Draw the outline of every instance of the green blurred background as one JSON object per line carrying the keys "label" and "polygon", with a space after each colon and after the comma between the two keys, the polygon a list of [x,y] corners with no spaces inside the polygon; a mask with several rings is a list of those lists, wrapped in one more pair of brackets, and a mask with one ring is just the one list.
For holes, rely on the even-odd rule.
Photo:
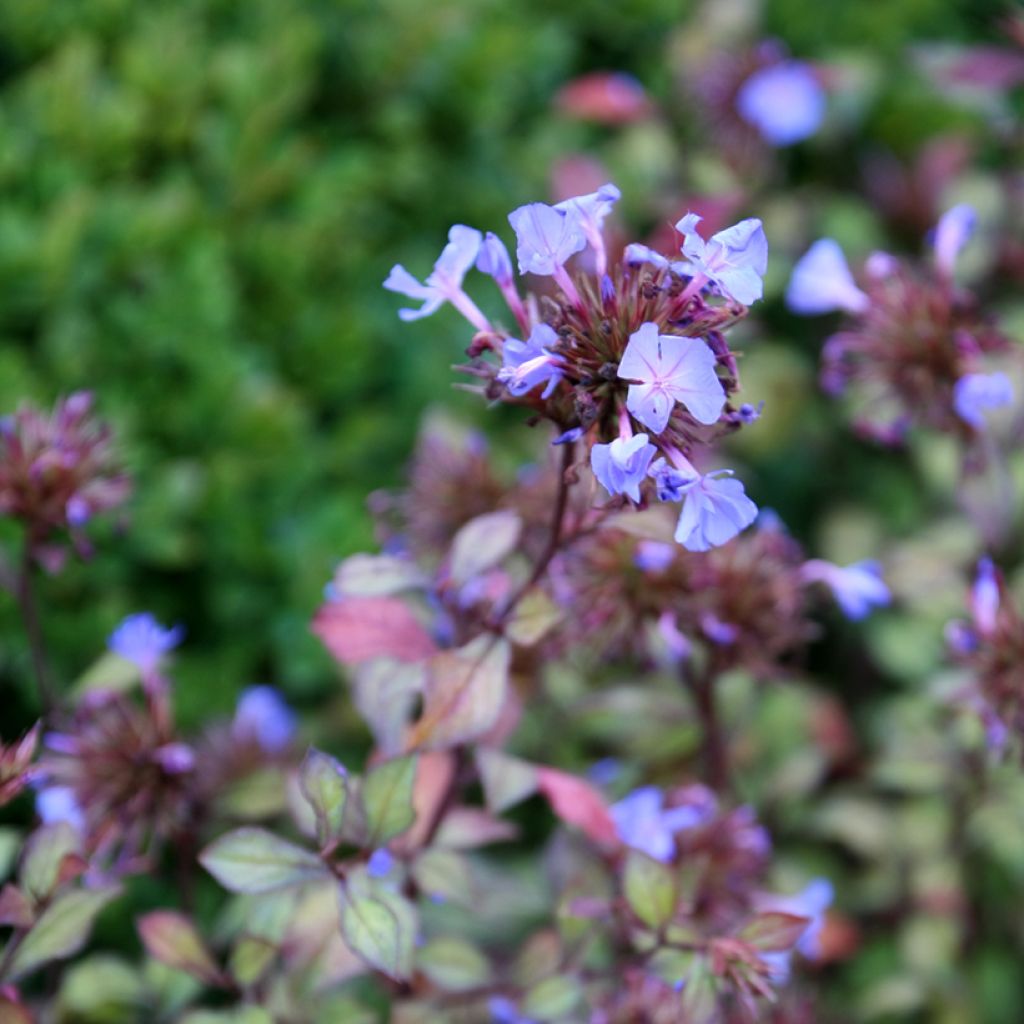
{"label": "green blurred background", "polygon": [[[465,0],[4,0],[0,7],[0,412],[30,398],[47,404],[72,389],[94,389],[101,415],[114,423],[138,487],[126,520],[96,529],[98,556],[42,583],[47,633],[62,678],[82,673],[122,614],[144,608],[189,630],[180,663],[178,697],[187,722],[229,710],[241,685],[273,681],[302,707],[336,688],[335,673],[308,632],[308,621],[337,559],[373,543],[366,494],[399,481],[423,408],[442,402],[468,420],[508,424],[449,386],[468,333],[451,309],[411,326],[398,323],[398,299],[379,286],[394,261],[424,276],[455,221],[509,233],[504,216],[519,203],[550,197],[552,167],[574,153],[598,157],[625,193],[621,222],[639,238],[663,216],[664,200],[738,189],[743,212],[764,216],[775,253],[767,298],[750,329],[749,398],[769,397],[771,411],[743,451],[759,501],[775,506],[811,546],[846,495],[868,497],[896,531],[912,528],[917,500],[901,465],[826,429],[814,379],[822,326],[795,322],[778,299],[795,252],[826,227],[860,253],[879,243],[899,246],[862,190],[856,154],[882,153],[907,162],[933,136],[954,128],[976,143],[979,167],[997,166],[1001,153],[986,144],[992,112],[951,102],[906,57],[909,47],[994,41],[1010,4],[975,0],[769,0],[757,2]],[[782,39],[795,55],[841,68],[827,130],[748,182],[724,168],[681,86],[689,63],[729,39],[747,46],[766,35]],[[553,99],[567,81],[593,70],[622,70],[638,77],[662,113],[641,123],[610,128],[560,116]],[[14,608],[0,603],[0,679],[5,721],[28,722],[34,704]]]}

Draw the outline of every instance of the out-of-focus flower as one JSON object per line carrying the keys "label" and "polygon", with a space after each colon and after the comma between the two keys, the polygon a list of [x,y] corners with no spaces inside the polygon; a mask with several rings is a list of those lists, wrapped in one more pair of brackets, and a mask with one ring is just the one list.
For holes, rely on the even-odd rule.
{"label": "out-of-focus flower", "polygon": [[393,858],[390,852],[386,848],[382,847],[374,851],[367,862],[367,871],[370,876],[376,878],[381,878],[389,874],[393,866]]}
{"label": "out-of-focus flower", "polygon": [[677,549],[670,544],[649,540],[642,540],[638,543],[634,558],[634,564],[644,572],[655,573],[663,572],[673,561],[676,556]]}
{"label": "out-of-focus flower", "polygon": [[787,146],[809,137],[817,131],[824,117],[826,106],[825,93],[812,69],[801,61],[791,60],[761,68],[748,77],[740,88],[736,98],[736,107],[743,119],[756,128],[767,142],[775,146]]}
{"label": "out-of-focus flower", "polygon": [[541,397],[545,399],[550,396],[562,376],[561,363],[550,349],[558,340],[557,333],[546,323],[539,323],[533,329],[527,342],[507,338],[502,347],[503,365],[497,378],[505,383],[510,393],[518,397],[526,394],[542,384],[546,385]]}
{"label": "out-of-focus flower", "polygon": [[40,789],[36,797],[36,811],[43,824],[53,824],[59,822],[66,822],[79,831],[85,830],[85,819],[73,789],[67,786],[48,786]]}
{"label": "out-of-focus flower", "polygon": [[675,539],[690,551],[705,551],[726,543],[755,521],[758,511],[756,504],[746,496],[742,482],[733,478],[730,470],[720,470],[698,477],[695,483],[686,490],[682,509],[675,533]]}
{"label": "out-of-focus flower", "polygon": [[287,749],[294,738],[296,727],[296,716],[275,688],[265,685],[248,687],[240,696],[232,724],[232,734],[237,740],[254,743],[268,753],[277,754]]}
{"label": "out-of-focus flower", "polygon": [[127,616],[111,635],[108,641],[108,646],[112,652],[135,664],[145,676],[155,671],[163,657],[180,644],[185,631],[180,625],[169,628],[161,626],[151,613],[143,612]]}
{"label": "out-of-focus flower", "polygon": [[977,218],[975,210],[967,204],[958,204],[942,215],[935,229],[933,244],[936,266],[940,273],[952,278],[959,253],[969,240],[975,229]]}
{"label": "out-of-focus flower", "polygon": [[684,237],[682,251],[689,261],[685,266],[685,271],[713,282],[726,297],[747,306],[763,297],[763,277],[767,269],[767,242],[760,219],[749,218],[717,233],[706,241],[697,233],[697,226],[702,218],[696,214],[688,213],[675,226]]}
{"label": "out-of-focus flower", "polygon": [[646,478],[649,464],[657,449],[648,442],[648,434],[641,433],[630,438],[620,437],[607,444],[594,445],[591,454],[591,465],[595,476],[611,495],[625,494],[635,502],[640,502],[640,487]]}
{"label": "out-of-focus flower", "polygon": [[643,323],[631,336],[618,368],[618,377],[631,381],[627,394],[626,408],[641,423],[658,435],[665,430],[676,402],[684,404],[694,419],[703,424],[715,424],[724,406],[725,393],[715,371],[716,357],[706,343],[699,339],[660,335],[656,323]]}
{"label": "out-of-focus flower", "polygon": [[862,313],[869,305],[869,297],[856,285],[840,245],[834,239],[824,238],[815,242],[794,266],[786,294],[787,305],[795,312],[804,315],[820,314],[841,310],[854,314]]}
{"label": "out-of-focus flower", "polygon": [[449,240],[425,282],[421,283],[400,264],[395,264],[384,283],[384,288],[424,302],[419,309],[399,309],[399,317],[404,321],[411,321],[431,315],[447,300],[474,326],[483,332],[491,327],[486,318],[464,291],[462,285],[465,275],[477,260],[482,237],[480,232],[464,225],[454,225],[449,231]]}
{"label": "out-of-focus flower", "polygon": [[507,248],[498,236],[492,232],[487,232],[480,246],[476,262],[477,269],[494,278],[501,288],[513,283],[513,273],[511,261]]}
{"label": "out-of-focus flower", "polygon": [[690,806],[665,808],[665,794],[657,786],[644,786],[635,790],[622,800],[611,806],[610,811],[620,838],[626,845],[639,850],[660,861],[670,861],[676,853],[675,833],[700,825],[707,817],[706,811],[698,807]]}
{"label": "out-of-focus flower", "polygon": [[867,616],[873,608],[887,606],[891,600],[891,593],[881,577],[881,566],[877,561],[869,560],[842,567],[827,561],[815,559],[804,564],[801,574],[805,582],[823,582],[830,588],[843,613],[851,620],[860,620]]}
{"label": "out-of-focus flower", "polygon": [[975,579],[971,589],[969,604],[975,626],[982,636],[988,636],[995,632],[1000,605],[1000,590],[998,574],[991,558],[986,557],[979,560]]}
{"label": "out-of-focus flower", "polygon": [[543,276],[552,276],[563,266],[567,259],[584,248],[587,240],[583,230],[575,213],[541,203],[532,203],[520,207],[509,214],[509,221],[517,237],[517,257],[520,273],[531,273]]}
{"label": "out-of-focus flower", "polygon": [[992,374],[968,373],[961,377],[954,386],[953,402],[956,413],[964,421],[979,431],[984,431],[987,425],[985,414],[990,410],[1011,405],[1014,401],[1014,389],[1011,381],[1005,373],[997,372]]}
{"label": "out-of-focus flower", "polygon": [[651,104],[640,82],[634,76],[621,72],[594,72],[575,79],[566,84],[558,93],[555,100],[557,107],[566,114],[573,117],[613,125],[623,124],[635,121],[647,115],[651,109]]}

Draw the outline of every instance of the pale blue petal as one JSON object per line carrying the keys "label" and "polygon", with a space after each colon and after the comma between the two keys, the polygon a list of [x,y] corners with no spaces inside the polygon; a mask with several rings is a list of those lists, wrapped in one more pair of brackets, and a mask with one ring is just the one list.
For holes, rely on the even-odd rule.
{"label": "pale blue petal", "polygon": [[804,316],[831,312],[840,309],[855,314],[864,312],[869,304],[868,296],[857,287],[841,248],[837,242],[829,237],[815,242],[794,266],[786,295],[787,304],[791,310]]}

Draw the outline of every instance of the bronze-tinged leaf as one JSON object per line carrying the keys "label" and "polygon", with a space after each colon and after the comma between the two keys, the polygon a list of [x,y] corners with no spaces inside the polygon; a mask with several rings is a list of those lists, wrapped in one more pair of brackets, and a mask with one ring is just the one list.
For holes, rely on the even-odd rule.
{"label": "bronze-tinged leaf", "polygon": [[737,937],[762,952],[784,952],[792,949],[810,925],[810,918],[776,911],[772,911],[759,914],[753,918],[742,928]]}
{"label": "bronze-tinged leaf", "polygon": [[221,972],[191,920],[181,913],[167,910],[158,910],[143,915],[137,919],[136,924],[140,937],[148,952],[153,958],[168,966],[185,972],[207,985],[222,985],[224,980]]}
{"label": "bronze-tinged leaf", "polygon": [[538,767],[538,789],[549,801],[556,816],[568,824],[578,827],[592,840],[600,845],[613,846],[620,844],[617,831],[604,798],[597,789],[579,777],[547,767]]}
{"label": "bronze-tinged leaf", "polygon": [[430,656],[438,650],[428,632],[405,602],[395,597],[384,596],[346,599],[323,604],[314,618],[311,628],[335,659],[344,665],[353,666],[377,657],[389,657],[405,662],[415,662]]}

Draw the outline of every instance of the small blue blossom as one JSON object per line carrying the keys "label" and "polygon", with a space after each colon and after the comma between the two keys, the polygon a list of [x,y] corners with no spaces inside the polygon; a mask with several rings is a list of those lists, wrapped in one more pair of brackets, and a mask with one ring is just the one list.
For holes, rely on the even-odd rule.
{"label": "small blue blossom", "polygon": [[712,612],[704,612],[700,617],[700,624],[701,630],[707,638],[717,645],[722,646],[728,646],[734,643],[739,635],[737,627],[724,621]]}
{"label": "small blue blossom", "polygon": [[536,324],[526,342],[510,338],[504,342],[502,353],[503,365],[497,376],[505,383],[510,393],[518,397],[527,394],[542,384],[546,385],[541,397],[547,399],[562,378],[561,363],[548,347],[557,344],[558,335],[548,324]]}
{"label": "small blue blossom", "polygon": [[43,787],[36,795],[36,811],[43,824],[67,823],[80,832],[85,829],[85,817],[72,787],[56,785]]}
{"label": "small blue blossom", "polygon": [[648,321],[631,335],[618,368],[618,377],[635,382],[629,385],[626,404],[629,411],[637,420],[658,435],[665,430],[676,402],[684,404],[694,419],[709,426],[717,421],[725,404],[725,392],[715,370],[717,360],[709,346],[701,339],[659,334],[657,325]]}
{"label": "small blue blossom", "polygon": [[954,387],[954,409],[959,417],[978,431],[984,431],[987,425],[985,413],[989,410],[1013,404],[1015,398],[1013,384],[1005,373],[998,372],[990,374],[972,373],[966,374],[957,381]]}
{"label": "small blue blossom", "polygon": [[933,242],[936,265],[940,272],[949,278],[953,275],[955,264],[960,252],[974,232],[977,219],[975,210],[967,204],[958,204],[945,213],[940,219],[934,231]]}
{"label": "small blue blossom", "polygon": [[824,117],[826,106],[825,93],[811,68],[803,62],[793,60],[780,63],[758,70],[748,77],[737,94],[736,107],[742,118],[757,129],[765,141],[775,146],[787,146],[809,137],[817,131]]}
{"label": "small blue blossom", "polygon": [[618,437],[609,444],[595,444],[591,452],[591,466],[595,476],[611,495],[624,494],[635,502],[640,502],[640,484],[645,480],[649,464],[657,449],[649,443],[647,434],[641,433],[629,438]]}
{"label": "small blue blossom", "polygon": [[742,404],[737,412],[737,415],[740,421],[748,425],[758,421],[761,417],[764,405],[764,400],[755,405],[748,403]]}
{"label": "small blue blossom", "polygon": [[827,561],[815,559],[807,562],[802,569],[802,576],[807,582],[819,581],[824,583],[831,589],[836,600],[846,617],[854,621],[862,620],[876,607],[886,607],[891,601],[891,593],[882,578],[880,564],[873,560],[862,561],[843,567]]}
{"label": "small blue blossom", "polygon": [[487,232],[480,247],[476,262],[476,266],[478,270],[492,277],[500,287],[505,288],[513,284],[513,273],[511,261],[507,248],[498,236],[492,232]]}
{"label": "small blue blossom", "polygon": [[108,639],[108,646],[111,651],[134,664],[145,674],[154,672],[163,656],[180,644],[185,630],[180,625],[170,628],[162,627],[150,613],[136,613],[125,618]]}
{"label": "small blue blossom", "polygon": [[660,501],[677,503],[683,501],[686,491],[697,483],[699,476],[695,470],[688,474],[672,466],[664,459],[659,459],[649,468],[649,474],[655,481],[657,497]]}
{"label": "small blue blossom", "polygon": [[758,512],[756,504],[746,496],[742,482],[731,477],[730,470],[719,470],[701,477],[685,491],[683,506],[675,533],[675,539],[689,551],[706,551],[724,544],[736,536],[756,519]]}
{"label": "small blue blossom", "polygon": [[679,629],[677,616],[672,610],[665,610],[659,617],[657,624],[658,634],[664,643],[670,662],[677,664],[688,659],[692,652],[692,645],[690,641]]}
{"label": "small blue blossom", "polygon": [[578,440],[583,436],[584,432],[582,427],[575,427],[567,430],[554,439],[551,443],[554,446],[572,443]]}
{"label": "small blue blossom", "polygon": [[665,798],[663,792],[656,786],[645,786],[635,790],[609,809],[619,837],[625,845],[641,851],[661,862],[670,861],[676,852],[675,833],[700,825],[707,817],[707,808],[687,806],[665,809],[664,804]]}
{"label": "small blue blossom", "polygon": [[582,250],[586,244],[586,237],[576,214],[541,203],[531,203],[518,208],[510,214],[508,219],[517,237],[517,257],[520,273],[531,273],[544,276],[554,275],[571,255]]}
{"label": "small blue blossom", "polygon": [[579,227],[595,254],[596,264],[596,271],[599,277],[604,275],[607,267],[605,248],[602,232],[603,222],[621,196],[620,190],[613,183],[605,183],[596,192],[572,198],[556,204],[554,208],[564,213],[575,216]]}
{"label": "small blue blossom", "polygon": [[248,687],[240,696],[232,725],[232,732],[236,738],[245,741],[253,741],[268,753],[275,754],[286,750],[294,738],[296,727],[296,717],[275,688],[265,685]]}
{"label": "small blue blossom", "polygon": [[587,776],[590,781],[599,786],[606,786],[614,782],[622,774],[622,766],[620,761],[612,757],[607,757],[594,762],[587,771]]}
{"label": "small blue blossom", "polygon": [[861,314],[868,308],[869,298],[855,283],[842,250],[838,243],[829,237],[815,242],[794,266],[786,294],[787,306],[800,315],[813,315],[843,310],[852,314]]}
{"label": "small blue blossom", "polygon": [[466,273],[476,262],[481,243],[481,232],[464,225],[454,225],[449,231],[449,240],[425,282],[421,283],[402,266],[396,263],[383,285],[386,289],[424,302],[419,309],[400,308],[399,317],[404,321],[411,321],[431,315],[445,302],[449,302],[479,330],[488,330],[490,326],[486,318],[463,290],[462,283]]}
{"label": "small blue blossom", "polygon": [[702,217],[689,212],[675,226],[684,237],[682,252],[690,261],[683,266],[684,272],[703,277],[717,285],[722,294],[743,305],[749,305],[763,297],[763,276],[767,269],[768,247],[761,220],[756,218],[749,218],[717,233],[706,241],[697,233],[697,226]]}
{"label": "small blue blossom", "polygon": [[488,1008],[493,1024],[538,1024],[534,1020],[520,1015],[514,1002],[510,998],[499,996],[493,996],[488,1001]]}
{"label": "small blue blossom", "polygon": [[974,622],[979,633],[984,636],[990,635],[995,631],[1000,605],[1000,591],[998,575],[991,558],[985,557],[978,562],[975,580],[971,589],[969,602]]}
{"label": "small blue blossom", "polygon": [[638,544],[633,560],[635,565],[643,571],[651,573],[663,573],[675,559],[677,549],[671,544],[650,540],[641,540]]}
{"label": "small blue blossom", "polygon": [[68,522],[71,526],[76,527],[85,525],[91,517],[91,510],[87,501],[79,495],[74,495],[66,501],[65,512]]}
{"label": "small blue blossom", "polygon": [[367,863],[367,873],[372,877],[377,878],[381,878],[389,874],[393,866],[393,856],[386,848],[382,847],[374,851]]}

